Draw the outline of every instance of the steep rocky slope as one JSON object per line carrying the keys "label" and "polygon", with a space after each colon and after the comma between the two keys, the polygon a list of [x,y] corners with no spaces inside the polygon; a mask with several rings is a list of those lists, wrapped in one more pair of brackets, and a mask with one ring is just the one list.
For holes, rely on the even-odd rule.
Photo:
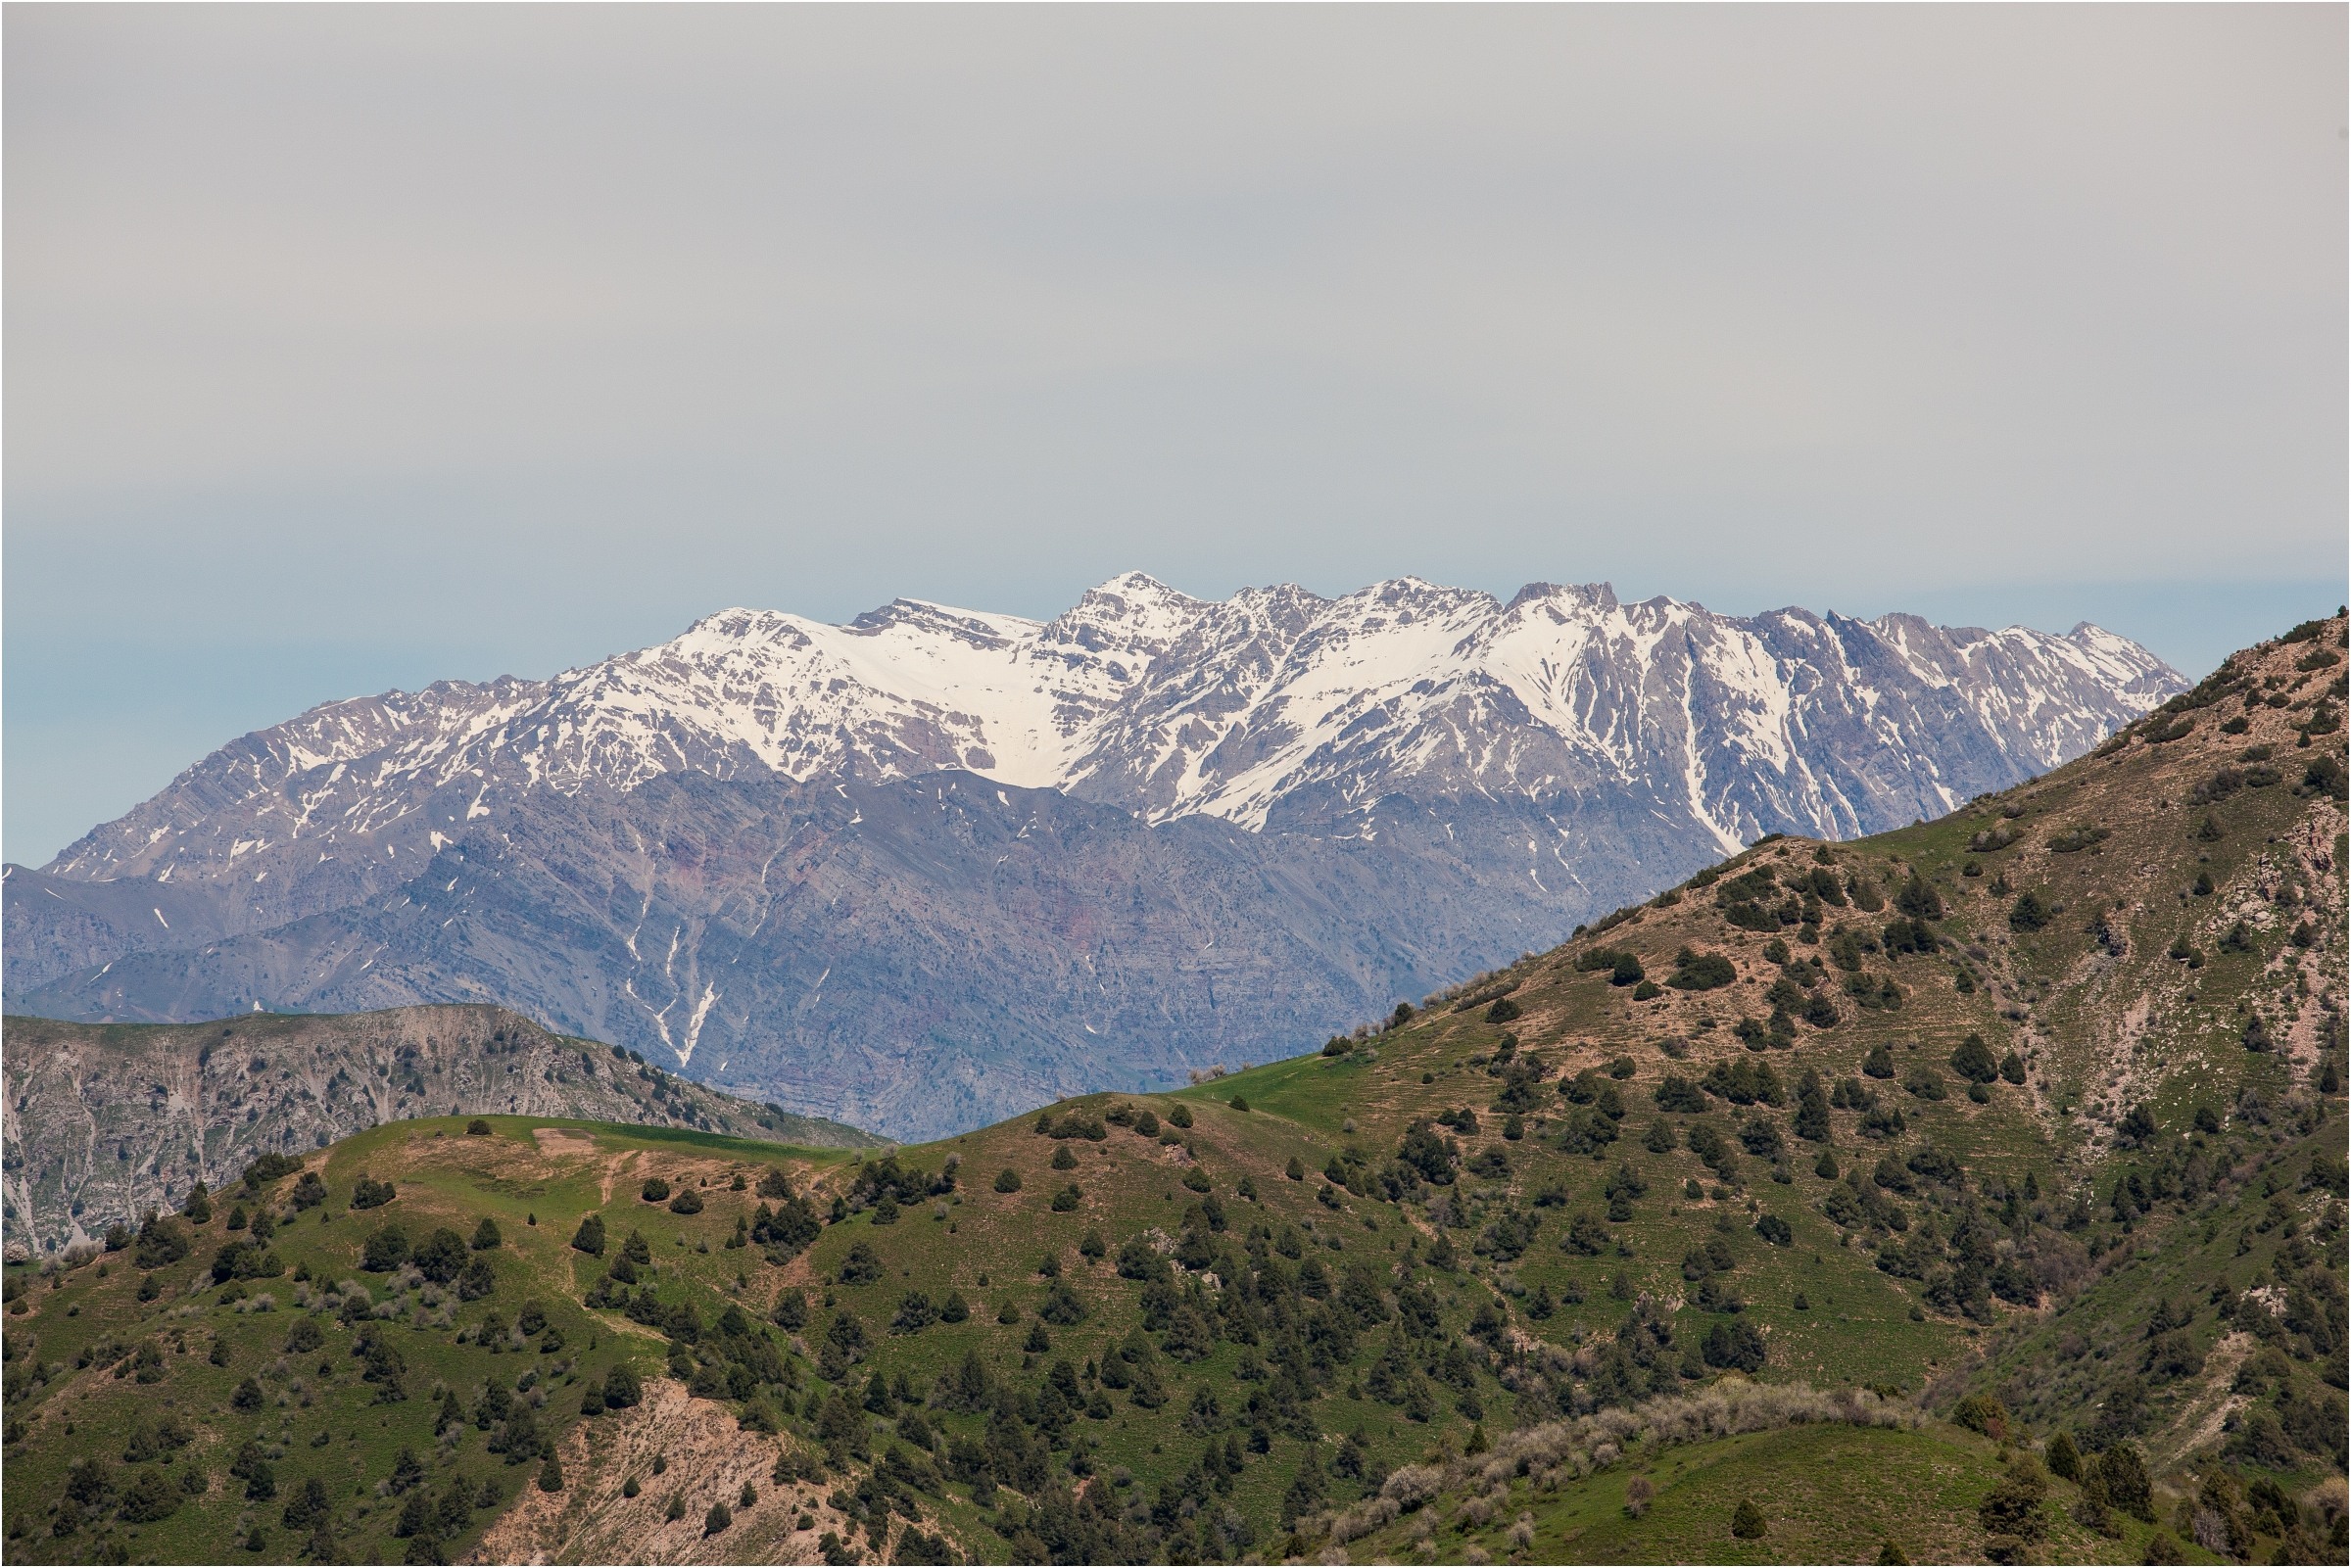
{"label": "steep rocky slope", "polygon": [[0,1022],[4,1033],[5,1159],[6,1244],[11,1258],[57,1254],[157,1207],[171,1208],[199,1181],[222,1186],[261,1155],[308,1152],[379,1123],[428,1115],[469,1116],[492,1112],[696,1128],[787,1143],[846,1147],[877,1141],[851,1127],[789,1114],[690,1083],[596,1042],[562,1038],[505,1008],[437,1005],[340,1017],[241,1016],[204,1024],[94,1026],[14,1016]]}
{"label": "steep rocky slope", "polygon": [[1530,587],[1510,602],[1405,579],[1331,601],[1286,587],[1206,603],[1130,575],[1048,624],[900,601],[840,628],[746,609],[713,615],[674,641],[541,682],[457,683],[332,704],[221,748],[148,803],[71,847],[44,873],[11,867],[1,887],[12,1006],[80,1020],[180,1020],[263,1006],[314,1009],[493,999],[785,1103],[917,1136],[973,1124],[1047,1095],[1276,1055],[1323,1025],[1560,937],[1577,920],[1663,884],[1764,830],[1850,836],[1926,816],[2073,756],[2184,683],[2138,647],[2086,625],[2064,638],[1786,612],[1739,620],[1664,599],[1621,605],[1606,588]]}

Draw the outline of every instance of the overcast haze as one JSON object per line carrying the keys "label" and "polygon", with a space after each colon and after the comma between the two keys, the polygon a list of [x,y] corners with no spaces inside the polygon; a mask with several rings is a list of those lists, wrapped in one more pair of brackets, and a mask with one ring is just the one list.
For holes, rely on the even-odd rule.
{"label": "overcast haze", "polygon": [[668,636],[737,602],[840,620],[899,594],[1046,617],[1114,572],[1140,568],[1202,596],[1288,579],[1328,594],[1406,573],[1508,594],[1525,580],[1600,581],[1745,614],[1784,604],[2064,630],[2085,617],[2141,641],[2193,676],[2231,648],[2343,600],[2346,569],[2345,8],[1444,9],[12,8],[5,12],[5,855],[36,865],[223,740],[325,699],[446,677],[536,676]]}

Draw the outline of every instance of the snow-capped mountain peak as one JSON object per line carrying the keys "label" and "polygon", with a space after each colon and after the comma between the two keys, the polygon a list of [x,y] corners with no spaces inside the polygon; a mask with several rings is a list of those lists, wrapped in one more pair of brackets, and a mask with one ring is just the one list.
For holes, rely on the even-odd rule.
{"label": "snow-capped mountain peak", "polygon": [[742,606],[703,617],[674,640],[537,681],[457,682],[328,704],[223,747],[142,807],[72,846],[51,869],[68,877],[252,875],[254,854],[395,861],[400,843],[451,828],[422,822],[421,798],[457,781],[466,784],[465,822],[496,814],[536,790],[633,789],[659,776],[896,779],[950,768],[1123,806],[1157,822],[1200,812],[1262,830],[1288,804],[1478,791],[1534,798],[1630,790],[1725,844],[1769,828],[1850,834],[2058,763],[2187,683],[2135,643],[2084,622],[2063,638],[2026,629],[1941,628],[1900,613],[1866,622],[1792,608],[1741,619],[1664,597],[1623,604],[1607,585],[1529,584],[1510,599],[1402,577],[1328,599],[1289,584],[1198,600],[1136,571],[1102,583],[1050,622],[899,598],[840,626]]}
{"label": "snow-capped mountain peak", "polygon": [[278,1008],[344,1012],[422,1001],[502,1000],[575,1032],[737,1074],[776,1102],[932,1137],[1068,1093],[1311,1045],[1326,1026],[1532,947],[1772,830],[1848,836],[1930,816],[2075,755],[2186,683],[2139,647],[2087,624],[2062,637],[1786,609],[1742,619],[1663,596],[1627,604],[1606,585],[1531,584],[1508,599],[1406,576],[1329,598],[1288,583],[1199,600],[1135,572],[1102,583],[1049,622],[899,598],[840,626],[745,606],[706,615],[672,640],[536,681],[454,682],[327,704],[220,747],[150,800],[3,887],[10,994],[76,1018],[187,1019]]}

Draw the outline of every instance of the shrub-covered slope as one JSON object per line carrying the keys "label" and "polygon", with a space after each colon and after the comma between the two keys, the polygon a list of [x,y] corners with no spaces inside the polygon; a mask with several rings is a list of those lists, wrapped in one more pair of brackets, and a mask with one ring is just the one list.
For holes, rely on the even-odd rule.
{"label": "shrub-covered slope", "polygon": [[[2098,755],[1932,824],[1847,844],[1770,840],[1569,942],[1308,1055],[1160,1096],[1091,1096],[921,1149],[796,1154],[692,1134],[517,1118],[394,1122],[307,1157],[324,1189],[262,1168],[246,1207],[289,1213],[263,1253],[233,1247],[223,1193],[174,1261],[173,1220],[101,1259],[10,1278],[7,1451],[12,1560],[234,1557],[260,1525],[264,1551],[566,1560],[1591,1560],[1933,1559],[2341,1559],[2344,1375],[2342,620],[2250,653]],[[446,1266],[485,1214],[501,1226],[486,1296]],[[547,1318],[518,1345],[524,1301]]]}

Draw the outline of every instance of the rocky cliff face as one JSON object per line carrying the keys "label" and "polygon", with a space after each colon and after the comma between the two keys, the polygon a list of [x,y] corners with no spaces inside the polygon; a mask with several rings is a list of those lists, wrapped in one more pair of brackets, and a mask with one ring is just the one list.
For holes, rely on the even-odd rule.
{"label": "rocky cliff face", "polygon": [[539,682],[456,683],[329,705],[231,743],[38,873],[8,872],[6,979],[17,1008],[78,1018],[186,1019],[281,1006],[348,1008],[457,999],[512,1002],[559,1027],[664,1053],[681,1069],[911,1137],[983,1121],[1051,1095],[1278,1054],[1469,970],[1535,946],[1767,831],[1848,836],[1908,822],[2056,765],[2186,684],[2142,649],[2087,625],[2064,637],[1779,612],[1743,621],[1664,598],[1625,606],[1605,588],[1528,587],[1510,602],[1406,579],[1326,600],[1290,586],[1196,601],[1137,574],[1106,584],[1046,624],[901,600],[840,628],[770,612],[721,611],[671,642]]}
{"label": "rocky cliff face", "polygon": [[5,1169],[0,1174],[10,1257],[51,1252],[103,1235],[109,1225],[181,1201],[197,1180],[218,1189],[261,1154],[305,1152],[388,1120],[426,1115],[510,1114],[696,1128],[749,1138],[827,1147],[877,1142],[853,1128],[787,1114],[691,1083],[592,1042],[560,1038],[516,1013],[489,1006],[434,1006],[343,1017],[254,1016],[181,1026],[94,1025],[11,1016],[4,1026]]}

